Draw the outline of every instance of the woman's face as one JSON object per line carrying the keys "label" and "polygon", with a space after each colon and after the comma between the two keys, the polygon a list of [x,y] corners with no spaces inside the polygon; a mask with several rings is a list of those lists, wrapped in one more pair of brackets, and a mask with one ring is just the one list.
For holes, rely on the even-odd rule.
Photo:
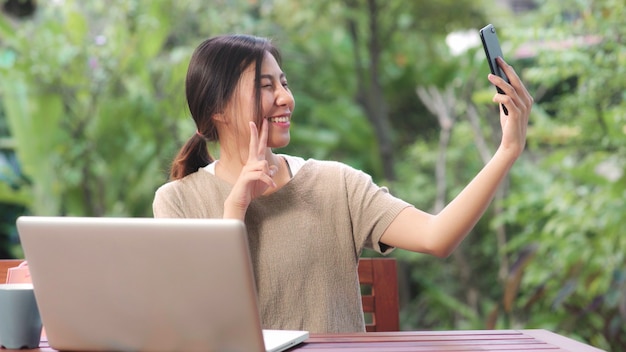
{"label": "woman's face", "polygon": [[[246,136],[246,138],[239,138],[243,147],[247,148],[249,140],[249,134],[248,121],[256,121],[255,98],[255,86],[260,90],[260,95],[263,119],[269,123],[268,132],[267,146],[271,148],[279,148],[288,145],[290,138],[289,132],[292,113],[295,106],[295,102],[292,94],[287,85],[286,77],[275,59],[270,53],[266,52],[262,63],[260,79],[257,83],[255,79],[255,64],[251,65],[245,69],[239,82],[233,105],[230,110],[232,119],[238,119],[236,124],[239,136]],[[261,130],[260,123],[256,129]]]}

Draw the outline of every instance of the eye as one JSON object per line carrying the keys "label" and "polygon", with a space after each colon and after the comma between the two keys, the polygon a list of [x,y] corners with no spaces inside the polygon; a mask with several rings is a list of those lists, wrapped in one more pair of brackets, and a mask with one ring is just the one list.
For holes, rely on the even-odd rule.
{"label": "eye", "polygon": [[285,81],[281,82],[281,83],[283,87],[288,87],[288,85],[287,81]]}

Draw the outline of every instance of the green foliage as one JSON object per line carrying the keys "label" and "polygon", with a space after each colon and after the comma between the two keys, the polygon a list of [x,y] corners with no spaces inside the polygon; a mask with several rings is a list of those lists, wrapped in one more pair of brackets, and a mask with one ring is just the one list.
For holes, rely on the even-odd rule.
{"label": "green foliage", "polygon": [[[514,65],[535,97],[527,151],[512,170],[504,202],[496,202],[460,247],[448,260],[396,250],[406,281],[401,321],[405,329],[549,328],[608,350],[626,350],[626,240],[621,231],[626,204],[626,129],[625,82],[624,9],[620,1],[543,1],[539,10],[517,17],[490,1],[378,1],[377,25],[382,29],[380,77],[392,122],[398,181],[389,185],[393,193],[427,211],[434,207],[439,128],[437,121],[424,107],[414,91],[418,85],[452,90],[456,98],[454,110],[458,117],[447,152],[446,201],[454,197],[482,166],[470,123],[464,118],[471,107],[476,108],[488,149],[498,144],[499,125],[496,107],[491,100],[495,91],[485,78],[488,69],[480,46],[458,56],[451,55],[444,39],[452,29],[476,30],[490,21],[497,26],[507,61]],[[291,145],[282,151],[313,158],[341,160],[366,171],[379,180],[382,174],[374,131],[356,100],[355,54],[365,52],[369,22],[366,2],[358,0],[271,0],[267,1],[125,0],[94,2],[67,0],[63,2],[41,2],[34,18],[16,22],[0,15],[0,119],[2,158],[0,196],[4,225],[20,214],[150,216],[153,191],[165,181],[171,157],[195,129],[184,104],[183,83],[189,55],[201,39],[220,33],[243,32],[272,37],[283,53],[283,65],[296,99]],[[19,255],[14,229],[6,225],[2,232],[9,241],[11,256]],[[354,46],[346,24],[350,18],[363,41]],[[530,53],[521,59],[514,53]]]}
{"label": "green foliage", "polygon": [[[527,269],[518,308],[532,324],[534,315],[549,311],[558,328],[605,348],[620,350],[626,349],[626,315],[623,308],[626,301],[626,292],[624,284],[626,240],[622,233],[623,215],[626,209],[624,168],[626,159],[626,144],[624,88],[626,84],[624,65],[626,48],[620,39],[626,34],[622,24],[623,8],[609,2],[586,4],[572,2],[567,16],[575,16],[575,20],[566,26],[558,19],[547,24],[551,33],[569,33],[568,39],[575,44],[557,52],[549,46],[539,54],[536,66],[528,71],[529,81],[534,82],[548,92],[564,89],[556,87],[564,82],[569,85],[564,93],[553,96],[546,95],[546,105],[550,115],[534,125],[535,132],[543,138],[531,142],[531,153],[536,159],[534,171],[521,177],[514,187],[522,188],[509,198],[506,222],[516,229],[516,241],[511,243],[511,252],[528,243],[539,243],[537,255]],[[543,10],[548,14],[561,13],[554,2],[548,2]],[[532,301],[533,295],[540,288],[544,299]],[[525,185],[529,183],[543,192],[533,192]],[[533,304],[522,305],[525,301]]]}
{"label": "green foliage", "polygon": [[[488,214],[450,259],[442,262],[418,255],[398,253],[398,257],[407,262],[420,274],[412,278],[413,289],[421,293],[403,310],[403,320],[409,327],[442,328],[518,328],[548,328],[607,350],[621,351],[626,348],[626,313],[625,256],[626,240],[622,233],[626,189],[624,170],[626,140],[624,94],[626,83],[623,64],[625,48],[620,39],[624,37],[623,12],[616,2],[591,3],[546,1],[541,10],[519,20],[519,28],[510,23],[500,34],[506,54],[525,47],[518,44],[508,47],[513,39],[529,42],[536,51],[532,58],[517,62],[510,58],[536,99],[529,132],[528,150],[512,171],[503,214],[497,217]],[[393,188],[407,193],[410,198],[422,200],[434,196],[426,187],[435,181],[410,176],[411,172],[434,172],[433,155],[428,154],[429,145],[418,144],[407,153],[406,178],[411,180]],[[449,157],[449,165],[456,163],[455,151],[469,150],[467,143],[457,133],[461,125],[456,126]],[[506,226],[507,245],[501,251],[494,246],[496,228]],[[478,107],[489,102],[480,89],[472,96]],[[456,194],[455,185],[463,185],[468,181],[449,178],[450,198]],[[523,26],[538,25],[541,30],[529,30]],[[472,299],[472,294],[478,295],[480,304]],[[463,266],[471,265],[470,274]],[[464,165],[460,170],[476,165]],[[502,268],[502,261],[510,263]]]}
{"label": "green foliage", "polygon": [[123,215],[146,216],[151,214],[150,203],[155,186],[164,180],[162,163],[172,152],[153,142],[172,137],[182,105],[177,97],[184,73],[186,56],[175,51],[163,52],[170,30],[167,2],[118,2],[117,6],[105,6],[101,3],[88,4],[66,1],[63,6],[50,5],[41,8],[37,21],[18,23],[14,32],[5,33],[8,45],[3,48],[3,56],[15,58],[3,61],[1,88],[6,115],[24,173],[33,180],[33,201],[30,210],[34,214],[105,215]]}
{"label": "green foliage", "polygon": [[[270,36],[276,39],[286,58],[283,67],[287,73],[296,98],[296,123],[313,127],[325,136],[336,134],[342,139],[351,138],[356,143],[336,145],[311,146],[309,150],[300,144],[300,126],[293,131],[294,142],[285,151],[297,151],[304,156],[325,155],[330,159],[344,160],[370,173],[377,179],[382,179],[381,161],[376,154],[378,145],[364,111],[356,102],[357,78],[355,56],[359,55],[369,66],[370,21],[375,21],[380,36],[381,64],[380,78],[393,127],[392,137],[398,150],[417,138],[430,138],[436,128],[434,121],[415,95],[415,86],[421,84],[439,84],[455,76],[457,60],[448,58],[449,54],[443,40],[450,29],[461,28],[482,22],[480,13],[473,1],[414,2],[398,1],[375,1],[378,10],[373,19],[366,1],[307,0],[303,1],[274,0],[260,14],[274,24]],[[312,113],[309,103],[328,105],[322,109],[329,112],[330,119],[321,122],[319,114]],[[354,20],[359,41],[356,45],[350,39],[348,20]],[[368,134],[354,138],[350,136],[362,131]],[[432,62],[438,62],[444,67],[433,69]],[[466,13],[477,13],[469,18]],[[347,131],[345,126],[353,126]]]}

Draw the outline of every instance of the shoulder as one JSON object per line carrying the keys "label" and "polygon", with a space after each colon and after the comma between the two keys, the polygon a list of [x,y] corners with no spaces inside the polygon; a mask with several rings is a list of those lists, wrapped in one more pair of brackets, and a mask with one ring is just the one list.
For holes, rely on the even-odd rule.
{"label": "shoulder", "polygon": [[353,168],[348,165],[338,161],[327,160],[323,160],[311,158],[305,159],[301,157],[285,154],[277,154],[287,160],[290,164],[296,164],[302,166],[312,167],[317,168],[328,168],[337,170],[343,168]]}
{"label": "shoulder", "polygon": [[301,165],[301,171],[310,177],[311,175],[315,175],[317,177],[321,177],[328,176],[332,177],[344,174],[348,172],[352,172],[357,171],[348,165],[337,161],[322,160],[312,159],[308,159]]}
{"label": "shoulder", "polygon": [[156,217],[198,217],[201,212],[209,208],[213,209],[216,204],[223,204],[223,202],[217,201],[207,201],[207,195],[211,195],[213,200],[223,194],[226,187],[214,176],[205,170],[200,169],[199,171],[191,174],[181,179],[171,181],[164,184],[157,189],[153,201],[153,212]]}
{"label": "shoulder", "polygon": [[323,160],[314,159],[310,158],[312,159],[307,159],[303,165],[303,167],[307,167],[307,169],[328,171],[339,172],[344,172],[352,170],[357,171],[353,167],[339,161]]}
{"label": "shoulder", "polygon": [[322,161],[311,159],[311,166],[315,169],[341,176],[347,179],[365,179],[372,180],[371,176],[365,172],[350,165],[337,161]]}
{"label": "shoulder", "polygon": [[227,184],[205,170],[199,169],[198,171],[188,175],[181,179],[170,181],[160,186],[155,193],[155,199],[161,199],[165,198],[170,199],[174,198],[183,199],[188,199],[196,196],[200,193],[219,191],[228,187]]}
{"label": "shoulder", "polygon": [[372,184],[372,180],[371,176],[361,170],[355,168],[342,162],[325,160],[307,159],[301,168],[299,172],[294,178],[298,183],[303,182],[308,186],[317,188],[323,186],[328,188],[343,187],[351,188],[360,185],[368,185]]}
{"label": "shoulder", "polygon": [[170,181],[162,185],[157,189],[156,193],[166,194],[183,191],[187,189],[193,189],[198,182],[202,180],[206,180],[209,173],[201,169],[198,171],[188,175],[181,179],[175,180]]}

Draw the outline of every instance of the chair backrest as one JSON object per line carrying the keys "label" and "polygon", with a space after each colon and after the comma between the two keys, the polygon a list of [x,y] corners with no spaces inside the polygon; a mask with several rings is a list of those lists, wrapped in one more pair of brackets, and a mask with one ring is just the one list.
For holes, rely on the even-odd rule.
{"label": "chair backrest", "polygon": [[9,268],[16,267],[25,260],[21,259],[0,259],[0,283],[5,283],[7,278],[8,270]]}
{"label": "chair backrest", "polygon": [[361,258],[359,262],[358,271],[359,279],[362,289],[362,300],[363,310],[366,316],[366,331],[370,332],[379,331],[399,331],[399,304],[397,267],[395,258]]}

